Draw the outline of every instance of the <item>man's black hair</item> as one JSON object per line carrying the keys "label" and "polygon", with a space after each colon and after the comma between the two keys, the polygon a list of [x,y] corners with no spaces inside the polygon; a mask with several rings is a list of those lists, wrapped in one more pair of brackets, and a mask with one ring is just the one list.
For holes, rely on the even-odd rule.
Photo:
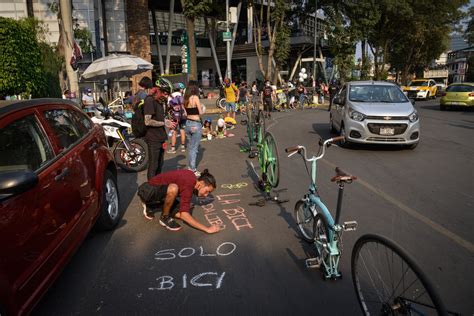
{"label": "man's black hair", "polygon": [[211,185],[214,188],[216,188],[216,181],[214,176],[210,174],[208,169],[204,169],[204,171],[203,171],[198,179],[198,181],[205,181],[203,182],[207,185]]}
{"label": "man's black hair", "polygon": [[152,79],[146,76],[139,81],[138,85],[141,87],[146,88],[144,89],[149,89],[153,87],[153,83]]}

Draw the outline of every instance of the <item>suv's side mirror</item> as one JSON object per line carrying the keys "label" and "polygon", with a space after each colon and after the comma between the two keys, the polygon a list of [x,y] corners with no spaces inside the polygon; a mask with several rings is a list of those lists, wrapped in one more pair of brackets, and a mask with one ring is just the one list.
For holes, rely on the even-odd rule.
{"label": "suv's side mirror", "polygon": [[17,170],[15,171],[8,171],[0,173],[0,201],[1,201],[10,197],[24,192],[32,188],[36,185],[38,181],[38,177],[33,171],[29,170]]}

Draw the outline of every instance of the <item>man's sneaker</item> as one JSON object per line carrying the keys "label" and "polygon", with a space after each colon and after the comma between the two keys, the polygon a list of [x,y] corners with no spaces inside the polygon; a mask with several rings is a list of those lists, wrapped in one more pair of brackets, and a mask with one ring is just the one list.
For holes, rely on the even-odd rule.
{"label": "man's sneaker", "polygon": [[166,152],[170,154],[175,154],[176,153],[176,149],[173,147],[172,147]]}
{"label": "man's sneaker", "polygon": [[197,170],[195,170],[194,173],[196,177],[200,177],[201,175],[201,173]]}
{"label": "man's sneaker", "polygon": [[162,226],[169,230],[173,231],[177,231],[181,229],[181,225],[178,224],[172,217],[168,216],[161,216],[159,222]]}
{"label": "man's sneaker", "polygon": [[186,147],[183,145],[182,144],[180,148],[181,152],[185,152],[186,151]]}

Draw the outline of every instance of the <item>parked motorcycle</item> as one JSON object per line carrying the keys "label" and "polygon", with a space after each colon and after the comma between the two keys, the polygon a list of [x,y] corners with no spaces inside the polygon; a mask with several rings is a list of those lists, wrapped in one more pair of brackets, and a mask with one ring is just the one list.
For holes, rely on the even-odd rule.
{"label": "parked motorcycle", "polygon": [[131,124],[127,122],[126,118],[121,115],[112,113],[107,107],[102,109],[96,108],[100,115],[96,115],[91,118],[93,122],[102,126],[106,135],[109,146],[113,154],[114,160],[119,167],[128,172],[136,172],[141,171],[147,168],[149,156],[147,143],[142,139],[138,138],[134,138],[131,129]]}

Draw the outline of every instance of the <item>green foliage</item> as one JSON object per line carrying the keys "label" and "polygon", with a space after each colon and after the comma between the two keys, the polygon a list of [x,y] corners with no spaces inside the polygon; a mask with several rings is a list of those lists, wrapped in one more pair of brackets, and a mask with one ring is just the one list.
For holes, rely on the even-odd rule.
{"label": "green foliage", "polygon": [[91,53],[93,48],[92,40],[92,35],[90,31],[86,28],[75,27],[74,32],[74,37],[77,41],[77,42],[81,49],[83,54],[87,54]]}
{"label": "green foliage", "polygon": [[468,21],[466,29],[464,35],[466,39],[470,45],[474,45],[474,6],[470,7],[468,15],[469,17],[469,21]]}
{"label": "green foliage", "polygon": [[210,12],[212,7],[212,0],[181,0],[183,7],[184,15],[188,18],[193,19],[204,16]]}
{"label": "green foliage", "polygon": [[45,87],[44,71],[39,44],[36,37],[35,22],[30,19],[15,20],[8,18],[0,17],[0,94],[9,95],[23,94],[35,96],[40,96]]}
{"label": "green foliage", "polygon": [[287,1],[283,0],[275,0],[275,9],[272,13],[272,18],[278,25],[278,29],[276,35],[274,56],[276,64],[279,66],[285,65],[287,62],[289,54],[291,50],[290,43],[290,38],[291,30],[288,24],[285,19],[287,15],[290,8]]}

